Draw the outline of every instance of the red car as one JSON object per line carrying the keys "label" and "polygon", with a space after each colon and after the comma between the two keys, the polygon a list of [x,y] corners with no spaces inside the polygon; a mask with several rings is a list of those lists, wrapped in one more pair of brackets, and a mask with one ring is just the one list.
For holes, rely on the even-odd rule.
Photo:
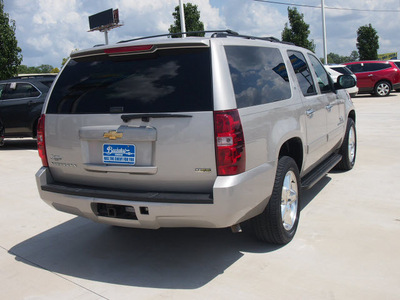
{"label": "red car", "polygon": [[393,89],[397,90],[400,89],[400,70],[398,66],[394,63],[390,61],[359,61],[344,64],[356,75],[357,79],[357,85],[359,89],[359,93],[370,93],[374,95],[379,97],[388,96]]}

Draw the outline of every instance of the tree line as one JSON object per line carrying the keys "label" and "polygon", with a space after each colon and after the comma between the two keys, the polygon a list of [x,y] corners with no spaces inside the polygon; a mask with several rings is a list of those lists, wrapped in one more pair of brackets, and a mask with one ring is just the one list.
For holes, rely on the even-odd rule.
{"label": "tree line", "polygon": [[[22,59],[21,49],[17,44],[15,33],[16,26],[14,20],[10,19],[8,14],[4,10],[4,5],[3,0],[0,0],[0,80],[9,78],[18,74],[45,73],[58,73],[59,69],[52,66],[44,64],[37,67],[30,67],[25,65],[21,65]],[[375,29],[370,25],[361,26],[357,31],[357,41],[356,46],[359,51],[353,50],[349,56],[342,56],[330,52],[327,56],[328,63],[334,63],[338,64],[346,62],[361,60],[378,60],[379,38]],[[281,37],[282,41],[294,43],[295,45],[303,47],[315,52],[315,44],[313,40],[309,40],[310,31],[309,26],[304,20],[304,15],[295,8],[288,7],[288,16],[289,22],[285,24]],[[186,31],[204,31],[204,25],[200,18],[200,12],[197,5],[186,3],[184,9]],[[180,12],[178,5],[172,14],[174,18],[174,22],[169,29],[169,33],[177,33],[181,32]],[[204,36],[204,32],[191,35]],[[62,66],[68,60],[63,57]]]}

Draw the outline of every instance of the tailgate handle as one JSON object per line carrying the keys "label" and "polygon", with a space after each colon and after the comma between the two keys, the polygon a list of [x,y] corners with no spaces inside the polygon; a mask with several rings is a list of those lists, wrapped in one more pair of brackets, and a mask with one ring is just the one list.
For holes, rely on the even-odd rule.
{"label": "tailgate handle", "polygon": [[128,115],[121,115],[121,118],[125,123],[131,120],[135,119],[139,119],[141,118],[143,122],[149,122],[150,118],[191,118],[192,116],[193,115],[179,114],[130,114]]}

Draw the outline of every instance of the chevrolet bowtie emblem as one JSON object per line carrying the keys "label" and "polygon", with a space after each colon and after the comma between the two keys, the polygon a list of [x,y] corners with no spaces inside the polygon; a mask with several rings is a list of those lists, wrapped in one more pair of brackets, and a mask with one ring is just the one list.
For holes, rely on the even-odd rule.
{"label": "chevrolet bowtie emblem", "polygon": [[118,133],[117,131],[113,130],[110,131],[105,133],[104,133],[103,137],[105,138],[109,138],[111,140],[116,140],[117,138],[121,138],[123,137],[123,133]]}

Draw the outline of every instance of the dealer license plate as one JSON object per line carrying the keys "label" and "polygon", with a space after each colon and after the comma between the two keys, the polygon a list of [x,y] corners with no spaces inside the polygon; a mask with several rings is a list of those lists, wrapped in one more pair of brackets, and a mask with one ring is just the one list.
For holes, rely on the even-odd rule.
{"label": "dealer license plate", "polygon": [[106,164],[118,164],[131,165],[135,165],[135,161],[136,151],[135,145],[129,144],[131,145],[117,144],[103,144],[103,162]]}

